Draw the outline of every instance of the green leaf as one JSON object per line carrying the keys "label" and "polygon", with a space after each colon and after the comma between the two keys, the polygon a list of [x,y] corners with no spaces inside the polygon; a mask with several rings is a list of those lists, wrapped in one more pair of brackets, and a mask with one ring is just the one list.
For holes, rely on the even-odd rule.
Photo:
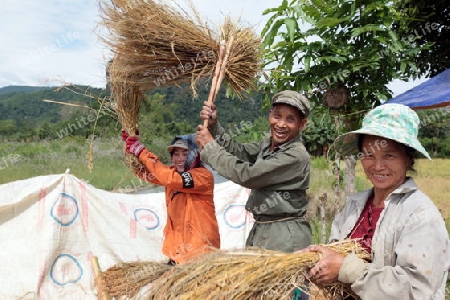
{"label": "green leaf", "polygon": [[388,34],[390,37],[392,41],[392,42],[396,42],[398,41],[398,37],[396,33],[394,31],[390,30],[388,30]]}
{"label": "green leaf", "polygon": [[294,39],[295,33],[298,28],[297,22],[295,19],[291,18],[287,18],[283,20],[286,26],[289,37],[290,42],[294,42]]}
{"label": "green leaf", "polygon": [[352,1],[350,13],[351,16],[355,14],[356,8],[356,1]]}
{"label": "green leaf", "polygon": [[387,101],[388,99],[388,97],[387,96],[383,94],[379,94],[378,97],[383,101]]}
{"label": "green leaf", "polygon": [[324,18],[320,20],[316,23],[317,28],[318,27],[332,27],[337,25],[347,20],[349,18],[338,19],[340,18]]}
{"label": "green leaf", "polygon": [[318,58],[318,61],[323,61],[324,59],[327,63],[336,62],[341,64],[347,60],[345,57],[335,56],[322,56]]}
{"label": "green leaf", "polygon": [[407,64],[411,67],[410,68],[414,70],[414,72],[418,72],[418,70],[416,64],[412,63],[414,62],[410,62]]}
{"label": "green leaf", "polygon": [[271,27],[273,23],[278,16],[279,15],[274,15],[269,18],[269,19],[266,23],[261,33],[261,37],[264,37],[267,33],[267,32]]}
{"label": "green leaf", "polygon": [[286,70],[292,70],[292,68],[294,64],[293,61],[294,63],[294,57],[292,55],[288,55],[287,57],[286,55],[286,58],[284,62]]}
{"label": "green leaf", "polygon": [[387,41],[385,37],[381,36],[378,36],[374,38],[384,44],[387,44]]}
{"label": "green leaf", "polygon": [[272,45],[276,36],[277,36],[279,28],[284,24],[284,20],[282,19],[280,19],[275,22],[270,30],[265,36],[263,42],[264,47],[266,47]]}
{"label": "green leaf", "polygon": [[310,66],[311,56],[307,55],[305,57],[305,64],[304,62],[305,68],[305,73],[309,72]]}
{"label": "green leaf", "polygon": [[277,7],[275,8],[269,8],[263,11],[262,14],[263,15],[264,15],[274,12],[279,13],[283,11],[279,8],[281,7]]}
{"label": "green leaf", "polygon": [[291,8],[294,13],[295,13],[297,18],[303,22],[306,23],[304,22],[311,24],[315,24],[315,20],[309,15],[304,11],[302,5],[298,4],[300,5],[296,5]]}
{"label": "green leaf", "polygon": [[400,69],[400,70],[402,73],[405,72],[406,68],[406,64],[403,62],[401,62]]}
{"label": "green leaf", "polygon": [[382,32],[386,31],[386,29],[381,27],[381,25],[373,24],[369,24],[362,27],[354,28],[352,29],[351,34],[352,37],[356,37],[366,32]]}

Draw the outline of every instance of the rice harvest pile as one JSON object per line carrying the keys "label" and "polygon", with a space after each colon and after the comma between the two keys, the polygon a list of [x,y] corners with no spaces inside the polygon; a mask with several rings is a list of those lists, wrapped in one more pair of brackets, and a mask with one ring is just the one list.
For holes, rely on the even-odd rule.
{"label": "rice harvest pile", "polygon": [[98,287],[99,291],[99,294],[106,294],[110,297],[117,299],[124,297],[132,298],[138,293],[141,288],[157,279],[167,271],[171,269],[172,267],[166,263],[148,262],[130,262],[116,265],[109,268],[100,274],[100,278],[101,286]]}
{"label": "rice harvest pile", "polygon": [[101,25],[107,29],[107,34],[100,37],[114,54],[110,69],[109,83],[111,87],[113,105],[124,129],[133,135],[138,125],[140,104],[146,91],[153,88],[168,85],[176,85],[182,82],[190,82],[190,88],[196,98],[196,85],[201,78],[212,79],[209,101],[213,101],[223,79],[240,98],[244,91],[253,89],[262,66],[261,38],[254,32],[252,27],[242,27],[235,23],[227,16],[219,30],[210,29],[201,19],[192,4],[193,17],[180,8],[176,9],[163,1],[139,0],[106,0],[101,2]]}
{"label": "rice harvest pile", "polygon": [[[235,300],[254,299],[290,299],[292,291],[299,286],[303,286],[307,282],[306,273],[320,258],[319,254],[314,252],[302,253],[285,253],[253,248],[248,248],[244,250],[219,250],[198,256],[193,261],[172,267],[156,279],[153,269],[146,275],[144,262],[135,264],[142,264],[142,266],[135,265],[134,272],[133,280],[124,284],[125,278],[114,279],[109,276],[107,280],[111,286],[120,286],[124,290],[116,294],[126,295],[125,290],[137,290],[143,287],[141,283],[149,284],[154,279],[145,295],[138,299],[152,299],[156,300],[167,299],[231,299]],[[337,283],[325,285],[318,285],[311,288],[324,299],[336,299],[337,295],[346,297],[351,295],[357,299],[348,285]],[[344,256],[353,253],[365,259],[371,256],[353,240],[345,240],[339,242],[321,245],[336,251]],[[131,271],[123,271],[123,274],[130,274]],[[148,276],[152,280],[145,280]],[[137,280],[138,276],[144,278]]]}

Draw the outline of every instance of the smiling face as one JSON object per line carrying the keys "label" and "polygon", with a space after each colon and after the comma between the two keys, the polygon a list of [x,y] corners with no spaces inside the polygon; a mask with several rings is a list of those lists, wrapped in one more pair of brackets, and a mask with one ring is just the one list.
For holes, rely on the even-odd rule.
{"label": "smiling face", "polygon": [[410,157],[406,154],[406,147],[392,140],[376,136],[364,135],[361,148],[362,157],[361,162],[365,173],[373,185],[375,194],[378,198],[379,195],[383,200],[393,191],[403,183],[406,179],[406,175],[408,168],[412,162]]}
{"label": "smiling face", "polygon": [[289,105],[281,104],[276,104],[271,111],[269,116],[269,120],[271,132],[272,142],[271,149],[272,149],[282,144],[287,142],[297,136],[301,130],[305,127],[307,120],[301,118],[300,113],[297,108]]}
{"label": "smiling face", "polygon": [[184,172],[185,170],[185,163],[187,158],[188,152],[188,150],[183,148],[175,147],[177,148],[174,148],[171,158],[173,164],[175,168],[178,172]]}

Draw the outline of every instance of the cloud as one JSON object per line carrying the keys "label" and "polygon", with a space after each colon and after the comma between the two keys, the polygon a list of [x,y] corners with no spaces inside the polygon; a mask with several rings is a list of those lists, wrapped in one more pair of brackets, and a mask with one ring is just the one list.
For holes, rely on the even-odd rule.
{"label": "cloud", "polygon": [[11,0],[3,0],[0,18],[0,29],[3,33],[0,37],[0,63],[2,67],[0,71],[0,86],[15,85],[56,85],[48,79],[59,78],[65,81],[73,81],[78,84],[84,84],[103,87],[105,83],[104,77],[103,48],[94,30],[98,22],[98,7],[96,1],[62,0],[49,0],[44,3],[30,0],[15,1]]}
{"label": "cloud", "polygon": [[393,92],[392,98],[393,98],[401,94],[428,80],[429,78],[422,77],[414,80],[409,81],[405,81],[398,79],[393,80],[392,82],[388,84],[388,88]]}

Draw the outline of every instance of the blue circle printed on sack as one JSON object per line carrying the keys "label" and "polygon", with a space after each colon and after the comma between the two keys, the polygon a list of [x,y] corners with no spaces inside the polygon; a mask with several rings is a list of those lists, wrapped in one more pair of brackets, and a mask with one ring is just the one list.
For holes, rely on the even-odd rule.
{"label": "blue circle printed on sack", "polygon": [[77,259],[71,255],[67,254],[60,254],[54,260],[50,269],[50,277],[52,281],[56,284],[60,286],[64,286],[68,284],[76,283],[81,279],[83,274],[83,270]]}
{"label": "blue circle printed on sack", "polygon": [[62,226],[68,226],[72,224],[76,219],[79,213],[77,201],[74,197],[65,193],[61,193],[58,198],[54,203],[52,207],[50,212],[51,216],[56,222]]}
{"label": "blue circle printed on sack", "polygon": [[158,216],[153,210],[144,208],[139,208],[134,210],[134,219],[148,230],[153,230],[159,227],[160,221]]}
{"label": "blue circle printed on sack", "polygon": [[226,225],[234,229],[238,229],[244,226],[246,222],[246,214],[245,205],[241,204],[229,204],[225,209],[223,214]]}

